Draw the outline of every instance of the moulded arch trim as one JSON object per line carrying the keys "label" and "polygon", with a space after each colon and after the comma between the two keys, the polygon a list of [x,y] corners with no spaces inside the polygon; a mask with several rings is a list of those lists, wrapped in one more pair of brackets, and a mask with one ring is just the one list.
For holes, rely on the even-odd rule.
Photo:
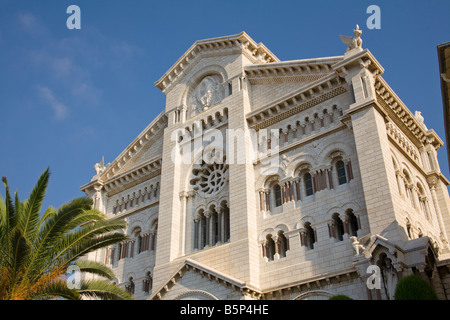
{"label": "moulded arch trim", "polygon": [[283,224],[281,224],[277,225],[274,229],[274,232],[277,233],[280,231],[283,231],[284,233],[289,232],[289,229],[287,225]]}
{"label": "moulded arch trim", "polygon": [[125,278],[124,276],[123,282],[125,283],[129,282],[129,279],[132,278],[136,285],[136,280],[137,278],[134,272],[129,272]]}
{"label": "moulded arch trim", "polygon": [[355,213],[359,213],[359,212],[361,209],[359,204],[355,202],[348,202],[344,204],[340,207],[342,208],[344,212],[347,212],[347,210],[351,210]]}
{"label": "moulded arch trim", "polygon": [[146,267],[143,271],[143,275],[144,277],[146,276],[149,271],[151,273],[149,274],[153,277],[154,274],[153,269],[154,271],[154,266],[150,266]]}
{"label": "moulded arch trim", "polygon": [[401,166],[400,166],[402,174],[405,170],[409,176],[409,177],[411,181],[409,182],[415,184],[413,179],[415,176],[412,172],[407,163],[403,162],[401,162]]}
{"label": "moulded arch trim", "polygon": [[308,298],[309,297],[322,297],[329,298],[333,296],[334,294],[328,291],[322,290],[310,290],[312,291],[305,292],[299,295],[292,299],[293,300],[304,300]]}
{"label": "moulded arch trim", "polygon": [[220,75],[222,79],[222,83],[228,80],[228,75],[224,67],[220,65],[216,64],[212,64],[207,66],[206,66],[195,72],[187,79],[186,84],[186,88],[184,92],[180,97],[178,104],[180,105],[182,104],[187,105],[187,99],[195,88],[201,81],[201,80],[207,76],[217,74],[215,75]]}
{"label": "moulded arch trim", "polygon": [[319,163],[327,164],[331,164],[332,160],[331,158],[331,154],[338,151],[342,152],[344,156],[344,158],[348,158],[352,153],[353,155],[353,151],[349,144],[342,142],[334,142],[325,146],[320,152],[318,156],[318,159]]}
{"label": "moulded arch trim", "polygon": [[158,212],[154,212],[150,214],[145,221],[145,223],[143,223],[143,227],[140,229],[144,232],[147,232],[151,230],[151,226],[152,226],[155,220],[158,220]]}
{"label": "moulded arch trim", "polygon": [[218,203],[220,203],[216,200],[210,200],[207,205],[208,206],[206,206],[208,210],[214,209],[220,206],[219,205]]}
{"label": "moulded arch trim", "polygon": [[272,236],[275,232],[276,231],[272,228],[267,228],[269,229],[266,229],[262,232],[258,238],[258,241],[261,242],[266,240],[267,235],[272,234]]}
{"label": "moulded arch trim", "polygon": [[149,224],[149,229],[150,231],[154,231],[157,230],[158,221],[158,217],[156,217],[156,218],[152,220],[150,226]]}
{"label": "moulded arch trim", "polygon": [[135,231],[135,230],[139,228],[141,231],[142,232],[145,228],[144,229],[145,224],[140,220],[135,220],[128,226],[127,231],[127,235],[132,235]]}
{"label": "moulded arch trim", "polygon": [[203,203],[198,205],[197,206],[195,209],[195,210],[194,214],[200,212],[200,211],[204,212],[208,210],[207,207],[208,209],[208,205]]}
{"label": "moulded arch trim", "polygon": [[393,160],[395,170],[396,169],[400,169],[401,167],[401,163],[398,158],[393,149],[390,149],[392,158]]}
{"label": "moulded arch trim", "polygon": [[[191,290],[180,294],[173,299],[174,300],[219,300],[219,299],[210,293],[202,290]],[[194,299],[195,296],[205,298],[203,299]]]}
{"label": "moulded arch trim", "polygon": [[315,225],[316,221],[315,221],[314,217],[308,215],[303,217],[298,221],[296,225],[296,229],[300,229],[304,227],[305,223],[309,222],[311,225],[311,226]]}
{"label": "moulded arch trim", "polygon": [[286,176],[293,178],[294,177],[299,174],[299,167],[303,166],[304,165],[309,165],[310,168],[317,166],[318,166],[319,163],[316,158],[309,154],[305,153],[301,153],[293,158],[286,169]]}
{"label": "moulded arch trim", "polygon": [[262,185],[265,188],[269,188],[273,187],[275,183],[279,182],[282,179],[280,175],[276,174],[275,174],[268,177],[264,177],[265,179]]}
{"label": "moulded arch trim", "polygon": [[427,189],[428,184],[423,182],[422,178],[416,175],[415,178],[415,186],[419,187],[420,186],[423,191],[425,196],[429,197],[428,188]]}
{"label": "moulded arch trim", "polygon": [[222,195],[217,202],[218,204],[218,206],[222,206],[224,203],[227,207],[231,206],[229,204],[229,199],[228,195]]}
{"label": "moulded arch trim", "polygon": [[345,212],[345,210],[341,207],[337,207],[337,206],[332,208],[327,211],[326,216],[330,219],[332,219],[333,215],[333,214],[338,213],[341,218],[344,216]]}

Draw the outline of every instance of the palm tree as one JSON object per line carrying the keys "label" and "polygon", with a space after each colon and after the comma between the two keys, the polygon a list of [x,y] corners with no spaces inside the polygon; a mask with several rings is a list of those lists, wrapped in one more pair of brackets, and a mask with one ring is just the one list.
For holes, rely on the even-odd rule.
{"label": "palm tree", "polygon": [[[41,208],[47,187],[50,174],[48,167],[41,175],[27,200],[21,202],[16,191],[14,200],[11,196],[6,177],[1,178],[5,187],[5,200],[0,196],[0,299],[52,299],[56,298],[71,299],[93,298],[104,299],[134,299],[129,293],[111,282],[115,277],[111,269],[97,262],[85,260],[87,254],[98,249],[127,240],[126,236],[115,231],[124,229],[126,225],[123,220],[107,220],[104,214],[92,208],[92,200],[86,197],[77,198],[63,205],[57,209],[50,207],[41,215]],[[69,284],[66,273],[70,266],[80,271],[82,275],[91,274],[101,277],[95,277],[91,280],[83,280],[74,289]]]}

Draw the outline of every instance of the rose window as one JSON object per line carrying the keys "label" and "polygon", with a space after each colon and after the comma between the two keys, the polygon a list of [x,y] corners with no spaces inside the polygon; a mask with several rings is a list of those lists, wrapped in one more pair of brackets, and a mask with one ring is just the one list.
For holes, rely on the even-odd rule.
{"label": "rose window", "polygon": [[194,190],[196,190],[203,195],[206,196],[214,195],[220,191],[226,183],[227,179],[228,166],[224,164],[217,163],[209,164],[203,163],[201,167],[197,169],[193,169],[192,173],[193,177],[190,182]]}

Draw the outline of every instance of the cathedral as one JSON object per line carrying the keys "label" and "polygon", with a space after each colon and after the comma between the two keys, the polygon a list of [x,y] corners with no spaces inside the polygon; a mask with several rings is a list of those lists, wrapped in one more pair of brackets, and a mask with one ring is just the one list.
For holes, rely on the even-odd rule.
{"label": "cathedral", "polygon": [[109,219],[124,219],[128,224],[125,233],[130,241],[93,252],[87,258],[104,263],[115,271],[115,282],[141,300],[287,300],[324,299],[341,294],[360,300],[394,300],[395,286],[402,277],[415,273],[429,281],[441,300],[450,298],[450,201],[447,188],[449,181],[440,171],[436,151],[445,144],[433,129],[428,129],[419,111],[412,113],[383,78],[384,69],[370,51],[362,48],[361,31],[357,25],[352,36],[341,36],[343,55],[281,62],[263,43],[256,43],[247,33],[196,41],[155,84],[166,97],[165,109],[110,163],[101,162],[95,165],[95,176],[80,188]]}

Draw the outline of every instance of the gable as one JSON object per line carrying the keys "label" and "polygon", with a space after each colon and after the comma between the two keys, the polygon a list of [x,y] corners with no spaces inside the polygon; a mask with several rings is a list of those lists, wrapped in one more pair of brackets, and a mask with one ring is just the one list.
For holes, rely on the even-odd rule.
{"label": "gable", "polygon": [[162,112],[159,116],[154,119],[138,136],[113,162],[106,165],[102,162],[95,165],[97,173],[88,184],[84,185],[80,189],[85,192],[93,186],[104,186],[108,196],[111,196],[126,189],[159,175],[161,171],[163,138],[163,133],[164,129],[167,125],[167,116]]}
{"label": "gable", "polygon": [[265,64],[249,65],[245,67],[245,71],[246,77],[251,86],[252,109],[255,110],[264,106],[274,101],[282,96],[288,95],[298,90],[302,87],[306,87],[312,83],[328,76],[334,72],[332,66],[343,59],[342,55],[335,57],[328,57],[316,59],[306,59]]}
{"label": "gable", "polygon": [[279,60],[272,52],[261,43],[257,43],[249,36],[244,32],[234,35],[196,41],[175,63],[159,80],[155,82],[155,86],[165,93],[173,87],[186,72],[188,72],[199,58],[204,57],[239,53],[244,55],[253,63],[265,63],[278,62]]}
{"label": "gable", "polygon": [[[218,271],[194,260],[187,259],[178,271],[159,288],[156,288],[149,300],[232,300],[241,299],[242,295],[251,295],[254,297],[259,297],[260,293],[248,287],[245,282]],[[210,293],[214,291],[214,295]]]}

